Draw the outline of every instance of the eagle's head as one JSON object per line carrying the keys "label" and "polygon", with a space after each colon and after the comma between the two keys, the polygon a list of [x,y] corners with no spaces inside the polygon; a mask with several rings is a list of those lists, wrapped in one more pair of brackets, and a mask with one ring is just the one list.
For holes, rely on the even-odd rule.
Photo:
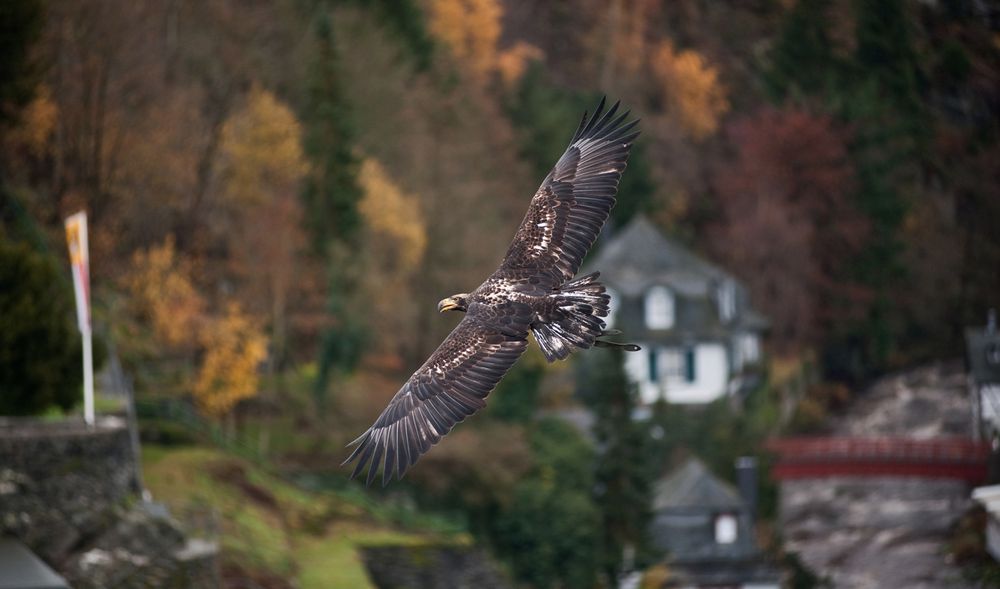
{"label": "eagle's head", "polygon": [[468,293],[461,293],[445,298],[438,303],[438,308],[439,312],[443,312],[453,310],[465,312],[468,310]]}

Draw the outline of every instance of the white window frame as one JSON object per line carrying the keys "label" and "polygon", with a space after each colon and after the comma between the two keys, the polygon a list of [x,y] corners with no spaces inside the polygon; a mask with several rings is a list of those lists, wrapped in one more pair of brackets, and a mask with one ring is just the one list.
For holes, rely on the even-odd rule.
{"label": "white window frame", "polygon": [[729,280],[722,283],[717,292],[718,302],[718,311],[721,322],[728,322],[734,318],[736,313],[736,299],[735,287]]}
{"label": "white window frame", "polygon": [[732,513],[720,513],[715,516],[714,521],[714,535],[716,543],[728,545],[736,542],[739,536],[739,523],[736,514]]}
{"label": "white window frame", "polygon": [[749,333],[742,336],[742,354],[744,363],[751,364],[760,361],[760,341],[758,336],[753,333]]}
{"label": "white window frame", "polygon": [[647,328],[663,330],[672,328],[675,323],[675,300],[672,292],[667,287],[656,285],[647,290],[644,299],[644,317]]}
{"label": "white window frame", "polygon": [[686,377],[686,370],[684,349],[673,347],[663,348],[660,353],[660,371],[664,378],[671,381],[683,381]]}

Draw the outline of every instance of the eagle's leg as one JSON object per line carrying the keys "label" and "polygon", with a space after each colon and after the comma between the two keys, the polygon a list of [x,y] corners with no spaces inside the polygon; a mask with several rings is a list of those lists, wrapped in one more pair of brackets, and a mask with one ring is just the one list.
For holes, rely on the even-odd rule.
{"label": "eagle's leg", "polygon": [[594,343],[594,347],[616,348],[620,348],[626,351],[633,352],[641,350],[641,347],[635,344],[629,343],[616,342],[597,339]]}

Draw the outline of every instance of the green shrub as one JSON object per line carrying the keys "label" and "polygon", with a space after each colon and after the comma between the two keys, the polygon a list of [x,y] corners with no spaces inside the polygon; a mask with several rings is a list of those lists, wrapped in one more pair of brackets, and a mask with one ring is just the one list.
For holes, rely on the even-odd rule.
{"label": "green shrub", "polygon": [[71,408],[81,396],[82,367],[81,338],[75,326],[72,293],[53,261],[25,246],[0,237],[0,317],[4,320],[0,332],[0,415],[37,415],[54,404],[64,410]]}
{"label": "green shrub", "polygon": [[177,446],[196,445],[199,441],[198,435],[189,428],[180,423],[167,419],[143,419],[140,424],[140,437],[142,442],[155,444],[163,446]]}

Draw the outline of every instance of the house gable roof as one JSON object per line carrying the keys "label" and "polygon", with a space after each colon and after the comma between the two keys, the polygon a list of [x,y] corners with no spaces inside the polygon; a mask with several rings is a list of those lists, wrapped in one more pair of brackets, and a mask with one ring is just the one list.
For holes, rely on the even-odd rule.
{"label": "house gable roof", "polygon": [[623,230],[605,243],[593,261],[587,264],[588,270],[600,270],[605,282],[627,295],[637,295],[656,284],[665,284],[684,296],[695,297],[708,297],[712,289],[723,281],[735,279],[723,270],[702,259],[686,248],[664,236],[644,215],[637,215]]}
{"label": "house gable roof", "polygon": [[702,462],[696,458],[689,458],[683,465],[659,480],[654,486],[653,505],[654,511],[678,509],[694,509],[710,511],[731,510],[736,511],[745,510],[745,504],[736,490],[728,484],[714,476]]}

